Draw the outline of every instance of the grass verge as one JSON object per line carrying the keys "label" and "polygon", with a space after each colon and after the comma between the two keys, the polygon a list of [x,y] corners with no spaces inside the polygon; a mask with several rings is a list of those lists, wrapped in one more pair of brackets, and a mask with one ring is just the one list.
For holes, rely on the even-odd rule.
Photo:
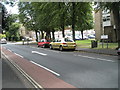
{"label": "grass verge", "polygon": [[[78,40],[76,41],[77,47],[84,48],[91,48],[91,40],[93,40],[95,39],[91,39],[89,40]],[[107,43],[104,43],[102,48],[102,43],[98,41],[98,47],[93,49],[107,49]],[[108,43],[108,49],[115,49],[119,46],[118,45],[117,43]]]}

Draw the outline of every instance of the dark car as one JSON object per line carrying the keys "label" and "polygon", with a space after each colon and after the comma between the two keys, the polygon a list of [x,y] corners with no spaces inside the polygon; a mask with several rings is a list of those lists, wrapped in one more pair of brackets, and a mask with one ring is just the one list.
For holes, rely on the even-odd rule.
{"label": "dark car", "polygon": [[120,60],[120,47],[117,51],[118,56],[118,60]]}
{"label": "dark car", "polygon": [[50,40],[42,39],[38,42],[38,47],[44,47],[42,48],[49,47]]}
{"label": "dark car", "polygon": [[118,55],[120,55],[120,47],[117,52]]}

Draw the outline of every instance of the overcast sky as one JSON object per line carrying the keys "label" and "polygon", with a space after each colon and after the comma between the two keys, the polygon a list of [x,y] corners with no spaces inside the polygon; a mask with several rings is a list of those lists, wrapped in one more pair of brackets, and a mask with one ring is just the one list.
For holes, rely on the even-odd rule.
{"label": "overcast sky", "polygon": [[4,4],[8,12],[8,13],[13,14],[18,14],[19,12],[17,4],[13,7],[12,7],[8,5]]}

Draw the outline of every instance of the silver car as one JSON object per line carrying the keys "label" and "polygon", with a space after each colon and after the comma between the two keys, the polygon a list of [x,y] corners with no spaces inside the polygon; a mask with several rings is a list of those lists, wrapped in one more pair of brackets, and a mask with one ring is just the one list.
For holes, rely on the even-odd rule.
{"label": "silver car", "polygon": [[0,43],[3,44],[7,44],[7,43],[6,39],[2,38],[4,39],[1,39]]}

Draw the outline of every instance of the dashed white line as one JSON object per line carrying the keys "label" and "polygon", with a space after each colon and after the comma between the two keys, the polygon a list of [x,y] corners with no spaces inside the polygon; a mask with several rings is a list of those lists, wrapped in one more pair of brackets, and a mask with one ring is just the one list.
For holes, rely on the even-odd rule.
{"label": "dashed white line", "polygon": [[56,73],[56,72],[45,67],[33,61],[29,61],[32,63],[48,71],[58,76],[60,76],[60,74]]}
{"label": "dashed white line", "polygon": [[88,56],[80,55],[75,55],[73,56],[78,56],[87,58],[100,60],[105,61],[114,62],[116,61],[106,59],[98,58]]}
{"label": "dashed white line", "polygon": [[16,53],[13,53],[16,55],[22,58],[24,58],[24,57]]}
{"label": "dashed white line", "polygon": [[78,56],[89,58],[91,59],[95,59],[97,58],[87,56],[79,55]]}
{"label": "dashed white line", "polygon": [[40,54],[41,55],[46,56],[48,54],[41,53],[36,51],[32,51],[32,53]]}
{"label": "dashed white line", "polygon": [[115,61],[106,59],[98,58],[96,59],[104,61],[116,62]]}

